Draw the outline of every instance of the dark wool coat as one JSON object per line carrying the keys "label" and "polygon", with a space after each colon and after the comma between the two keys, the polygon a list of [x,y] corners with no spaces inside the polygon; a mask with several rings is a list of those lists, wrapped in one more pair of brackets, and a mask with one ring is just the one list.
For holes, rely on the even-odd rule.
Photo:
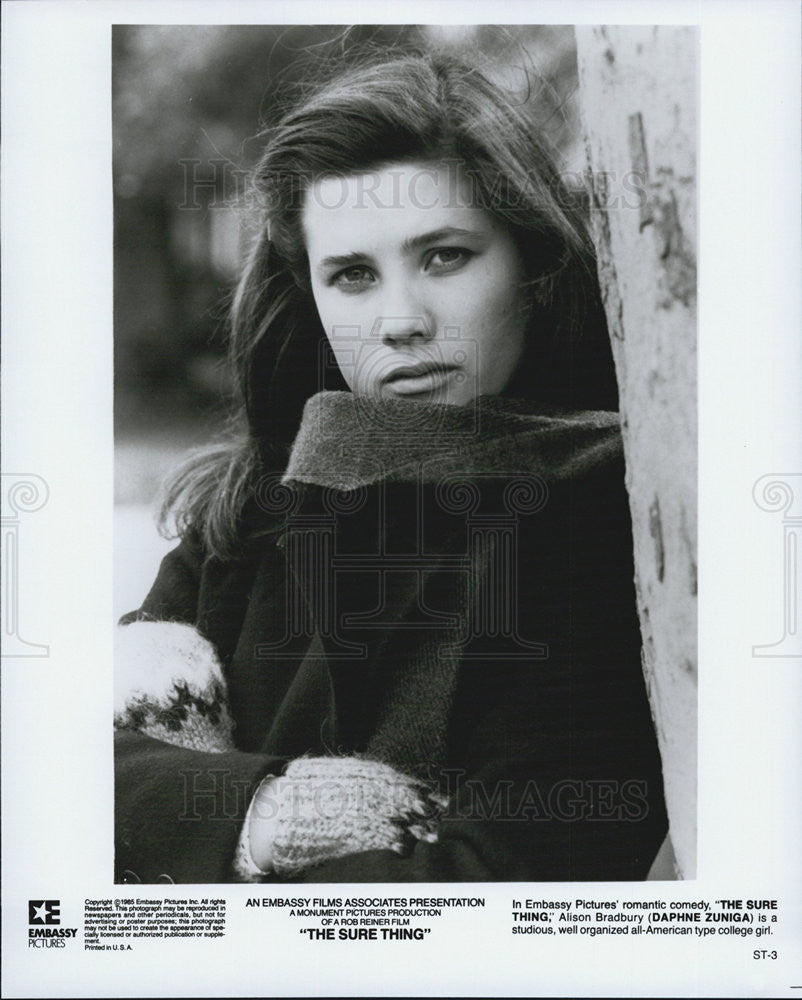
{"label": "dark wool coat", "polygon": [[231,861],[248,803],[261,779],[300,755],[360,754],[422,779],[449,797],[436,843],[416,842],[407,855],[372,849],[325,861],[294,879],[303,882],[628,880],[645,878],[667,830],[660,761],[642,675],[633,575],[631,532],[617,415],[600,413],[564,413],[509,399],[483,398],[470,407],[429,407],[407,401],[370,403],[346,393],[321,393],[309,401],[284,480],[265,478],[257,489],[256,523],[262,530],[243,558],[224,564],[205,557],[192,534],[167,556],[142,607],[123,621],[189,622],[212,643],[221,665],[236,749],[215,753],[177,747],[129,729],[116,733],[116,879],[212,883],[231,880]]}

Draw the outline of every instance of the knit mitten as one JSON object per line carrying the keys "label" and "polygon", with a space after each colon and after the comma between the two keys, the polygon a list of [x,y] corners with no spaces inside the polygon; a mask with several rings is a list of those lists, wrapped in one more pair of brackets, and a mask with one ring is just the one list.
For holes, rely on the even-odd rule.
{"label": "knit mitten", "polygon": [[213,752],[222,752],[234,749],[231,735],[232,721],[227,707],[225,682],[213,646],[191,626],[177,623],[144,621],[118,627],[115,643],[115,728],[135,730],[159,740],[184,748]]}
{"label": "knit mitten", "polygon": [[447,801],[420,781],[383,763],[359,757],[300,757],[288,765],[275,806],[278,810],[276,831],[273,843],[273,870],[285,878],[326,860],[373,849],[388,849],[400,854],[409,853],[416,839],[431,842],[437,841],[437,823]]}

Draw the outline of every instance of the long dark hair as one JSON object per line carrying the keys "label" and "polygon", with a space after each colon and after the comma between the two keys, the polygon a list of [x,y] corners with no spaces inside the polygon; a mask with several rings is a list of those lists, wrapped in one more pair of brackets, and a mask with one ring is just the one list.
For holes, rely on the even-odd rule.
{"label": "long dark hair", "polygon": [[254,173],[252,193],[262,218],[232,304],[230,350],[241,420],[237,436],[190,461],[168,487],[162,512],[162,526],[172,512],[179,534],[195,529],[208,553],[222,559],[232,557],[246,532],[244,512],[262,474],[282,469],[307,399],[322,388],[347,388],[332,359],[313,300],[300,221],[305,188],[320,175],[351,175],[399,161],[452,161],[469,177],[477,203],[508,226],[521,254],[532,296],[532,323],[524,355],[505,393],[577,409],[616,409],[617,391],[596,274],[595,257],[577,195],[567,189],[525,103],[505,92],[472,66],[451,55],[429,53],[371,60],[322,84],[263,134],[267,144]]}

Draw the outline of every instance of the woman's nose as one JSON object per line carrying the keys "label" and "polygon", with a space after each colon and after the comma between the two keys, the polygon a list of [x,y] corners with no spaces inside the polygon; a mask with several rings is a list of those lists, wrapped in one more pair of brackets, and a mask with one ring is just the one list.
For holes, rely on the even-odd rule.
{"label": "woman's nose", "polygon": [[386,344],[405,343],[415,338],[430,339],[435,331],[431,316],[419,296],[412,289],[403,283],[393,288],[389,288],[381,303],[382,313],[377,317],[376,326],[381,341]]}
{"label": "woman's nose", "polygon": [[409,315],[407,316],[379,317],[379,329],[381,341],[386,344],[405,343],[416,338],[423,339],[430,339],[429,327],[423,315]]}

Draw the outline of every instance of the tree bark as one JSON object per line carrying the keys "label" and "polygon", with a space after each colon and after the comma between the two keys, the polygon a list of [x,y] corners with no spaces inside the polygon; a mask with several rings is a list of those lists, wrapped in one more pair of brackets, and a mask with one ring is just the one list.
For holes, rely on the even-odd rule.
{"label": "tree bark", "polygon": [[592,226],[619,387],[628,487],[633,523],[636,581],[643,646],[643,665],[663,761],[670,831],[680,878],[696,877],[697,636],[696,475],[697,440],[696,353],[696,35],[694,28],[638,27],[577,28],[577,43],[581,105],[590,176]]}

